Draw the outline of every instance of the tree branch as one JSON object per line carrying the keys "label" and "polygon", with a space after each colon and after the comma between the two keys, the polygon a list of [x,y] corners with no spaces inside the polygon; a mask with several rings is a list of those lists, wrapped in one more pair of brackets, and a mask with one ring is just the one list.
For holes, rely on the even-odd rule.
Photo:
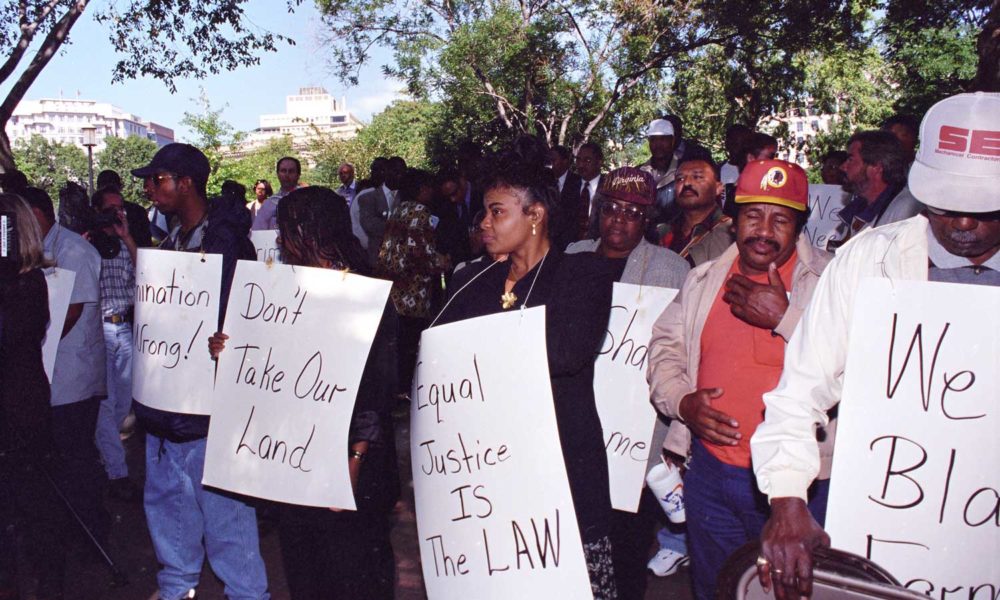
{"label": "tree branch", "polygon": [[48,63],[65,41],[67,36],[79,17],[87,7],[90,0],[77,0],[50,30],[31,62],[10,90],[0,107],[0,123],[6,123],[12,114],[14,109]]}
{"label": "tree branch", "polygon": [[32,22],[27,21],[26,3],[22,0],[18,8],[20,28],[21,34],[9,57],[0,67],[0,82],[4,82],[14,71],[28,49],[38,29],[56,6],[60,0],[50,0],[42,10],[37,19]]}

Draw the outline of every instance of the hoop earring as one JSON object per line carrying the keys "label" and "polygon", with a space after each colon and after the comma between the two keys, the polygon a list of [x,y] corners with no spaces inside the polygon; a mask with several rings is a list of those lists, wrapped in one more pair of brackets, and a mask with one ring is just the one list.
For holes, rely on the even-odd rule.
{"label": "hoop earring", "polygon": [[534,223],[532,223],[531,228],[531,235],[533,236],[537,235],[537,225]]}

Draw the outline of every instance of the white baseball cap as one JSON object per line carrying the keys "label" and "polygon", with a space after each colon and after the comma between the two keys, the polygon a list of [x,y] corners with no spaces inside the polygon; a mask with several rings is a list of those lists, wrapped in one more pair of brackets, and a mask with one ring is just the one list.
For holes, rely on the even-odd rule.
{"label": "white baseball cap", "polygon": [[647,126],[646,137],[661,136],[674,136],[675,134],[673,126],[670,121],[663,119],[655,119]]}
{"label": "white baseball cap", "polygon": [[959,212],[982,213],[1000,210],[1000,93],[977,92],[956,95],[936,103],[926,114],[920,126],[920,148],[909,172],[908,183],[910,191],[918,200],[934,208]]}

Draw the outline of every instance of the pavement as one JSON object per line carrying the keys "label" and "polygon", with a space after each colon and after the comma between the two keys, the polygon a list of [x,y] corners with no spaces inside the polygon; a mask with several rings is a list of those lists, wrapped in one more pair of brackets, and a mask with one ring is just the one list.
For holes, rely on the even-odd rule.
{"label": "pavement", "polygon": [[[108,498],[105,503],[112,517],[112,527],[108,550],[129,582],[116,587],[110,570],[79,531],[66,532],[74,542],[67,564],[67,600],[157,600],[155,574],[158,566],[146,525],[141,502],[127,503]],[[408,415],[405,409],[396,414],[397,445],[399,452],[403,494],[394,511],[392,541],[396,557],[397,571],[396,600],[421,600],[426,598],[421,570],[417,536],[408,442]],[[271,527],[264,526],[261,532],[261,549],[267,569],[271,595],[274,600],[290,599],[284,575],[277,532]],[[685,567],[672,576],[659,578],[649,574],[646,600],[669,598],[673,600],[691,600],[690,579]],[[137,433],[124,442],[132,480],[141,485],[144,476],[143,451],[143,434]],[[198,589],[198,600],[224,600],[223,586],[206,562]],[[22,594],[23,600],[35,600],[33,593]]]}

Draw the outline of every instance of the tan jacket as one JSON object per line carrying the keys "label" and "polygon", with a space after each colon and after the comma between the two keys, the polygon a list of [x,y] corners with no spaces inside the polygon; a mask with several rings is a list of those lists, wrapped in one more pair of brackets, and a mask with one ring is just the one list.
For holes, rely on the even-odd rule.
{"label": "tan jacket", "polygon": [[[737,246],[733,243],[718,259],[700,265],[691,271],[680,293],[657,320],[653,328],[649,349],[649,364],[647,376],[654,406],[663,414],[674,419],[664,443],[665,449],[682,456],[689,454],[690,432],[680,419],[679,404],[684,396],[696,390],[700,360],[700,342],[708,313],[738,254]],[[833,255],[811,246],[805,236],[800,235],[796,245],[798,259],[793,271],[790,302],[785,314],[774,331],[787,342],[808,305],[821,273]],[[836,424],[832,420],[824,432],[818,433],[823,461],[820,478],[829,478]]]}

